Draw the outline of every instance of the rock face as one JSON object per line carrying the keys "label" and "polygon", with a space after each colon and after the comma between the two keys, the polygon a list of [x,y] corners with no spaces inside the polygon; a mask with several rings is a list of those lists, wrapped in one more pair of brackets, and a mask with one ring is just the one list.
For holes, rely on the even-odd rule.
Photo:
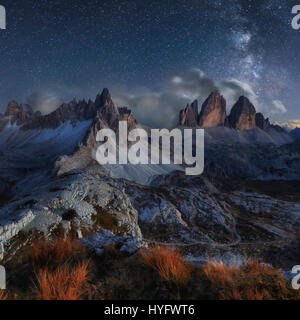
{"label": "rock face", "polygon": [[240,130],[250,130],[256,128],[256,112],[255,108],[251,103],[246,97],[242,96],[233,107],[229,116],[229,125],[233,128]]}
{"label": "rock face", "polygon": [[186,108],[183,110],[181,110],[179,118],[179,125],[190,127],[196,127],[198,123],[198,101],[196,100],[190,105],[188,104]]}
{"label": "rock face", "polygon": [[130,109],[124,107],[118,108],[113,101],[108,89],[104,89],[100,96],[98,95],[95,102],[96,111],[96,115],[92,126],[87,138],[87,145],[93,148],[96,144],[96,136],[98,131],[105,128],[109,128],[113,130],[117,135],[119,126],[119,121],[127,121],[128,129],[129,131],[135,128],[139,125],[137,121],[134,117]]}
{"label": "rock face", "polygon": [[34,113],[31,106],[27,104],[23,105],[18,105],[18,103],[14,100],[9,102],[6,111],[4,115],[5,117],[9,117],[11,121],[11,123],[17,123],[17,125],[20,125],[32,118],[35,118],[41,115],[40,114],[39,112]]}
{"label": "rock face", "polygon": [[[144,241],[151,243],[164,242],[168,245],[186,245],[194,250],[195,258],[200,255],[211,256],[211,252],[206,253],[203,248],[211,248],[212,253],[224,249],[228,244],[228,251],[240,245],[246,253],[245,244],[258,241],[259,245],[268,241],[281,243],[299,235],[299,203],[277,200],[259,193],[256,188],[246,183],[255,179],[267,180],[268,186],[270,180],[299,179],[299,153],[296,147],[275,146],[268,143],[264,145],[238,143],[241,137],[251,136],[252,132],[241,132],[219,127],[211,131],[222,138],[220,143],[206,143],[205,175],[201,176],[187,176],[179,170],[166,174],[151,174],[145,184],[138,182],[136,177],[146,175],[151,167],[142,167],[131,173],[124,171],[116,178],[105,167],[95,163],[87,146],[73,153],[78,144],[70,149],[67,142],[79,132],[68,127],[66,131],[55,130],[53,135],[43,135],[42,144],[38,132],[26,132],[26,143],[18,143],[24,135],[19,129],[7,139],[7,134],[0,134],[0,176],[0,194],[12,182],[11,194],[0,207],[0,260],[5,248],[7,256],[24,242],[24,235],[31,236],[33,229],[48,236],[56,232],[55,228],[67,230],[72,226],[80,238],[83,230],[91,230],[96,235],[85,239],[99,254],[105,244],[114,243],[123,250],[134,252]],[[118,120],[127,120],[129,130],[139,126],[131,111],[125,107],[119,108],[115,105],[107,88],[93,101],[74,101],[62,105],[52,114],[29,119],[25,124],[40,126],[56,126],[65,121],[78,121],[89,119],[78,143],[85,143],[87,138],[89,143],[94,144],[97,131],[102,128],[111,128],[117,131]],[[262,115],[257,115],[253,106],[242,97],[233,109],[231,118],[237,127],[242,128],[244,116],[254,116],[255,124],[263,128],[267,122]],[[203,119],[217,119],[209,114],[225,105],[221,98],[210,97],[203,107]],[[9,121],[14,117],[22,117],[21,111],[27,115],[31,114],[29,107],[19,106],[15,103],[11,103],[4,118]],[[233,191],[228,187],[234,179],[245,182],[241,189],[254,189],[253,193]],[[198,115],[198,108],[196,102],[185,111],[185,115]],[[60,145],[63,149],[52,158],[46,154],[52,149],[56,150]],[[54,162],[59,165],[65,162],[66,166],[58,171],[53,169]],[[8,140],[16,141],[16,148],[11,148]],[[187,117],[183,123],[190,123],[191,118]],[[232,140],[233,135],[237,135],[237,140]],[[65,155],[58,161],[58,155]],[[224,132],[228,132],[228,139]]]}
{"label": "rock face", "polygon": [[216,91],[210,94],[210,95],[203,104],[202,107],[199,117],[198,123],[200,127],[205,129],[206,128],[216,127],[225,125],[226,117],[226,101],[222,95],[221,97],[220,92]]}
{"label": "rock face", "polygon": [[272,129],[280,133],[286,133],[285,130],[281,127],[280,126],[271,124],[268,118],[266,120],[264,117],[262,113],[257,113],[256,116],[256,127],[257,127],[267,132],[271,129]]}
{"label": "rock face", "polygon": [[264,117],[262,113],[257,113],[256,116],[256,126],[261,129],[265,131],[267,131],[270,127],[270,123],[268,117],[266,120]]}
{"label": "rock face", "polygon": [[53,112],[47,115],[36,117],[27,121],[25,125],[22,128],[22,130],[45,129],[56,128],[62,123],[68,121],[74,122],[79,121],[87,120],[95,115],[95,106],[90,100],[88,104],[85,100],[77,102],[75,98],[69,103],[64,103],[57,109]]}
{"label": "rock face", "polygon": [[[131,111],[125,107],[119,109],[115,104],[112,99],[108,89],[105,88],[102,93],[97,95],[95,102],[91,100],[87,102],[83,100],[78,101],[74,99],[69,103],[63,103],[58,109],[51,113],[43,116],[39,115],[27,119],[26,123],[22,126],[22,130],[45,129],[56,128],[64,122],[69,121],[74,125],[77,121],[94,120],[93,127],[97,131],[102,128],[106,128],[117,129],[119,120],[127,120],[130,128],[134,127],[137,123]],[[15,107],[13,104],[9,110],[10,113],[15,113]]]}
{"label": "rock face", "polygon": [[[0,114],[0,132],[9,122],[21,126],[21,130],[48,129],[55,129],[64,123],[69,122],[75,127],[76,123],[88,120],[94,121],[87,139],[90,143],[95,141],[95,134],[102,128],[112,128],[117,134],[119,121],[128,121],[128,131],[140,126],[130,110],[126,107],[117,107],[113,101],[111,96],[109,90],[105,88],[102,93],[97,95],[95,101],[90,100],[86,101],[73,99],[71,102],[62,104],[54,111],[47,115],[43,115],[39,112],[33,112],[31,106],[27,105],[20,105],[14,101],[10,101],[4,115]],[[217,91],[211,93],[202,106],[200,114],[198,112],[198,102],[196,99],[192,104],[188,104],[185,109],[180,111],[179,122],[180,126],[192,127],[211,128],[223,126],[227,126],[239,130],[250,130],[257,127],[265,131],[273,129],[279,132],[284,132],[282,128],[278,126],[271,125],[269,119],[265,119],[261,113],[257,113],[251,102],[245,97],[241,97],[233,107],[229,116],[226,116],[226,101],[222,95]]]}
{"label": "rock face", "polygon": [[20,111],[20,110],[19,106],[17,102],[13,100],[9,102],[5,113],[5,116],[16,116]]}
{"label": "rock face", "polygon": [[202,106],[200,114],[198,114],[198,104],[197,100],[190,105],[188,104],[186,108],[180,111],[179,120],[179,125],[189,127],[194,127],[198,126],[204,129],[222,126],[228,126],[240,130],[250,130],[256,128],[257,125],[264,130],[267,130],[269,126],[269,120],[264,118],[262,114],[256,115],[256,110],[249,100],[245,97],[240,97],[236,104],[233,107],[229,116],[226,115],[226,99],[217,91],[213,91],[205,101]]}

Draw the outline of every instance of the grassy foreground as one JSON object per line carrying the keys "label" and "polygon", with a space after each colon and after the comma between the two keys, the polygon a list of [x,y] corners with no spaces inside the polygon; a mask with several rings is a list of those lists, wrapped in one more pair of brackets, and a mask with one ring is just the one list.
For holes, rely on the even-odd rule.
{"label": "grassy foreground", "polygon": [[286,280],[280,271],[264,264],[260,264],[255,261],[248,261],[241,267],[231,267],[219,262],[211,261],[200,267],[189,264],[178,250],[170,248],[157,246],[141,250],[133,257],[121,252],[114,246],[106,247],[103,255],[98,256],[81,245],[78,241],[71,238],[63,239],[59,237],[51,241],[36,240],[26,247],[12,260],[5,265],[8,275],[7,291],[0,291],[0,300],[13,299],[55,300],[134,299],[180,299],[249,300],[300,299],[300,295],[298,291],[292,289],[290,282]]}

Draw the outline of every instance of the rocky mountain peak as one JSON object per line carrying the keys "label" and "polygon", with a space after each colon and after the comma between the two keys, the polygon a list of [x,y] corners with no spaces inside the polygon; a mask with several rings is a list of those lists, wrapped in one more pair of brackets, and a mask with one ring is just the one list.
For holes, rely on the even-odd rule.
{"label": "rocky mountain peak", "polygon": [[95,105],[97,108],[98,109],[100,109],[106,107],[112,107],[117,113],[117,108],[114,103],[112,99],[111,95],[108,89],[106,88],[104,88],[101,94],[99,94],[96,96]]}
{"label": "rocky mountain peak", "polygon": [[268,117],[266,120],[264,117],[262,113],[257,113],[256,116],[256,126],[261,129],[265,131],[267,131],[270,127],[270,123]]}
{"label": "rocky mountain peak", "polygon": [[9,101],[8,104],[6,111],[4,115],[7,116],[13,116],[17,115],[20,111],[20,108],[17,102],[13,100],[11,101]]}
{"label": "rocky mountain peak", "polygon": [[139,126],[138,122],[135,118],[131,110],[126,107],[122,107],[118,108],[114,103],[107,89],[104,89],[101,95],[98,95],[95,103],[97,110],[97,115],[93,123],[89,133],[87,137],[86,142],[87,146],[94,148],[98,144],[96,141],[97,132],[102,129],[106,128],[110,128],[117,134],[119,130],[119,121],[127,121],[128,131],[130,131],[135,128]]}
{"label": "rocky mountain peak", "polygon": [[221,126],[225,125],[226,117],[226,101],[222,95],[217,91],[213,91],[205,101],[202,106],[198,121],[200,127],[205,128],[209,128],[214,127]]}
{"label": "rocky mountain peak", "polygon": [[200,114],[198,116],[198,102],[196,99],[192,104],[188,104],[186,108],[180,111],[179,118],[179,126],[194,127],[198,126],[204,129],[222,126],[230,127],[239,130],[250,130],[258,128],[267,132],[271,129],[275,130],[283,134],[283,128],[271,124],[268,118],[264,118],[263,113],[256,113],[256,109],[246,96],[241,96],[232,108],[229,116],[226,115],[226,100],[217,90],[212,92],[204,102],[202,106]]}
{"label": "rocky mountain peak", "polygon": [[256,110],[252,103],[251,103],[247,97],[241,96],[234,106],[233,107],[229,116],[229,122],[230,126],[236,129],[241,130],[250,130],[255,128],[256,126]]}
{"label": "rocky mountain peak", "polygon": [[22,105],[24,104],[19,105],[16,101],[12,100],[8,104],[6,111],[4,115],[6,117],[10,117],[11,124],[16,122],[19,125],[24,123],[30,119],[34,117],[35,117],[39,116],[39,112],[34,113],[32,108],[31,106],[27,104]]}
{"label": "rocky mountain peak", "polygon": [[198,109],[198,100],[194,100],[194,101],[191,105],[191,107],[195,113],[197,116],[199,112]]}
{"label": "rocky mountain peak", "polygon": [[101,94],[97,95],[95,102],[89,99],[87,103],[85,100],[78,101],[74,98],[73,100],[68,103],[64,103],[60,105],[57,109],[48,115],[40,116],[34,119],[30,119],[22,128],[24,130],[35,129],[56,128],[62,123],[70,120],[73,125],[78,121],[90,120],[95,119],[99,117],[103,118],[110,122],[115,120],[115,115],[119,114],[118,108],[117,108],[112,99],[108,89],[104,89]]}
{"label": "rocky mountain peak", "polygon": [[191,105],[187,104],[187,107],[183,110],[181,110],[179,118],[179,125],[190,127],[194,127],[197,126],[198,112],[198,102],[196,99]]}
{"label": "rocky mountain peak", "polygon": [[240,107],[243,113],[247,113],[251,114],[256,113],[256,109],[255,108],[248,98],[244,96],[241,96],[238,100],[236,104],[237,105]]}

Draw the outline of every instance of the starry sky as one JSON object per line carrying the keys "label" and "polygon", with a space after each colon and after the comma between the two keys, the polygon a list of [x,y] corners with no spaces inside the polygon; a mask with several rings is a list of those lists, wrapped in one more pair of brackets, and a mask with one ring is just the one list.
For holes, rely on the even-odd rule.
{"label": "starry sky", "polygon": [[291,27],[293,5],[300,4],[299,0],[113,0],[0,0],[0,4],[7,8],[7,30],[0,30],[0,111],[4,111],[8,101],[12,99],[29,104],[45,113],[52,111],[62,102],[77,98],[93,98],[104,87],[108,87],[117,103],[131,107],[140,121],[155,126],[167,126],[176,122],[179,109],[197,97],[202,102],[212,90],[217,89],[227,98],[229,110],[239,95],[247,95],[258,109],[275,121],[297,121],[300,117],[300,32]]}

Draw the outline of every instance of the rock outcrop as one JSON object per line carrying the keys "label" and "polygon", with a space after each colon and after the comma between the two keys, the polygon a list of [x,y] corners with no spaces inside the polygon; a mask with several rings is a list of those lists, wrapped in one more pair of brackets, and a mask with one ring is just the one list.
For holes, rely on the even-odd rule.
{"label": "rock outcrop", "polygon": [[183,110],[181,110],[179,118],[179,125],[183,126],[192,127],[196,127],[198,123],[198,101],[196,100],[190,105],[188,104],[186,108]]}
{"label": "rock outcrop", "polygon": [[119,127],[119,121],[127,121],[128,129],[129,131],[135,128],[139,125],[137,120],[134,117],[130,109],[124,107],[118,108],[113,101],[108,89],[104,89],[102,93],[97,96],[95,103],[96,111],[97,111],[90,131],[87,138],[87,145],[93,148],[96,144],[96,136],[98,131],[105,128],[109,128],[113,130],[117,135]]}
{"label": "rock outcrop", "polygon": [[238,130],[250,130],[256,128],[256,112],[255,108],[251,102],[246,97],[242,96],[233,107],[230,114],[228,119],[229,121],[229,125],[233,128],[237,129]]}
{"label": "rock outcrop", "polygon": [[257,113],[256,116],[256,126],[261,129],[265,131],[268,131],[271,125],[268,118],[266,120],[264,117],[262,113]]}
{"label": "rock outcrop", "polygon": [[179,120],[179,126],[194,127],[198,126],[204,129],[224,126],[233,128],[241,131],[250,130],[257,128],[267,132],[271,129],[284,134],[284,130],[280,127],[271,124],[268,118],[265,119],[262,113],[256,113],[256,110],[252,103],[245,97],[242,95],[232,108],[229,116],[226,115],[226,99],[217,91],[213,91],[205,101],[202,106],[200,114],[198,114],[198,101],[196,100],[190,105],[188,104],[186,108],[180,111]]}
{"label": "rock outcrop", "polygon": [[210,94],[210,95],[203,104],[202,107],[201,111],[199,116],[198,123],[201,128],[209,128],[213,127],[224,126],[225,125],[226,117],[226,101],[222,95],[221,97],[220,92],[216,91]]}
{"label": "rock outcrop", "polygon": [[274,125],[270,123],[269,118],[267,118],[265,119],[262,113],[257,113],[256,116],[256,127],[261,129],[264,131],[269,132],[270,129],[272,129],[280,133],[286,134],[286,132],[283,128],[278,125]]}
{"label": "rock outcrop", "polygon": [[[93,122],[89,137],[92,136],[92,140],[95,141],[95,134],[102,128],[110,128],[117,132],[119,121],[127,121],[129,131],[140,125],[139,124],[128,107],[119,107],[114,103],[110,94],[109,90],[105,88],[102,93],[97,95],[95,101],[89,100],[88,101],[82,100],[78,101],[74,98],[71,102],[61,104],[56,110],[47,115],[43,115],[39,112],[33,112],[32,107],[26,104],[20,105],[14,101],[10,101],[4,115],[0,114],[0,132],[9,122],[21,126],[21,130],[48,129],[55,129],[65,122],[70,122],[74,127],[79,122],[90,120]],[[217,91],[213,91],[205,101],[202,106],[200,115],[198,111],[198,102],[196,99],[192,104],[188,104],[186,108],[180,111],[179,122],[180,126],[192,127],[211,128],[222,126],[227,126],[239,130],[250,130],[257,127],[268,132],[271,128],[279,132],[285,132],[281,127],[270,124],[269,119],[265,119],[262,113],[257,113],[252,103],[245,97],[241,96],[232,109],[228,118],[226,115],[226,99]]]}
{"label": "rock outcrop", "polygon": [[34,113],[31,106],[27,104],[23,105],[19,105],[15,100],[9,102],[5,113],[4,116],[10,118],[11,123],[17,123],[17,125],[20,125],[31,119],[41,116],[40,115],[39,111]]}
{"label": "rock outcrop", "polygon": [[[134,127],[137,123],[130,110],[125,107],[119,109],[115,104],[112,99],[108,89],[105,88],[102,93],[97,95],[95,102],[91,100],[87,102],[83,100],[78,101],[74,99],[69,103],[64,103],[57,109],[53,112],[47,115],[28,118],[26,122],[22,127],[22,130],[45,129],[56,128],[64,122],[69,121],[74,125],[79,121],[94,120],[93,126],[97,131],[101,128],[106,128],[117,129],[119,120],[127,120],[130,127]],[[14,113],[15,110],[13,105],[10,109],[10,113]]]}
{"label": "rock outcrop", "polygon": [[62,123],[70,120],[73,124],[77,121],[81,121],[89,119],[95,115],[95,106],[91,101],[89,104],[84,100],[77,102],[75,98],[69,103],[64,103],[57,109],[53,112],[47,115],[41,115],[32,119],[26,122],[24,126],[22,126],[22,130],[45,129],[56,128]]}

